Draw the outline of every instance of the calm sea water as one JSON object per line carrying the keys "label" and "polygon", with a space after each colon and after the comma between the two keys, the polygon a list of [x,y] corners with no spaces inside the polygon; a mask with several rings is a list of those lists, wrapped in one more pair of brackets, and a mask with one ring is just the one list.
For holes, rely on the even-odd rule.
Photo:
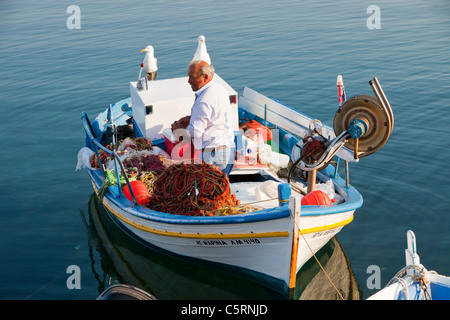
{"label": "calm sea water", "polygon": [[[270,294],[245,280],[173,259],[167,259],[147,250],[121,234],[114,225],[107,227],[94,218],[104,212],[91,198],[92,188],[86,172],[75,171],[77,153],[83,145],[83,131],[80,119],[83,110],[93,117],[107,105],[128,96],[128,81],[137,79],[142,49],[149,44],[154,46],[159,65],[159,79],[184,76],[199,34],[204,34],[216,71],[240,93],[246,85],[331,125],[337,107],[336,76],[342,73],[348,97],[359,94],[372,94],[368,81],[377,75],[394,110],[396,125],[389,141],[379,152],[350,166],[350,181],[364,195],[364,204],[355,217],[324,250],[322,259],[338,249],[348,262],[333,266],[340,270],[333,279],[338,284],[343,278],[355,283],[356,296],[363,299],[377,291],[367,287],[368,266],[380,266],[382,287],[403,266],[407,229],[416,232],[420,257],[425,267],[450,276],[450,199],[450,185],[448,161],[450,157],[450,131],[448,111],[450,103],[450,6],[447,0],[425,1],[211,1],[67,1],[17,1],[0,4],[0,79],[2,151],[0,171],[1,183],[0,299],[94,299],[109,283],[126,282],[147,288],[160,299],[275,298]],[[81,290],[68,290],[66,268],[76,264],[81,270]],[[71,14],[65,11],[72,4],[81,9],[81,29],[69,29],[66,23]],[[371,15],[366,9],[373,3],[380,8],[380,29],[368,29],[367,22]],[[303,298],[322,298],[312,295]]]}

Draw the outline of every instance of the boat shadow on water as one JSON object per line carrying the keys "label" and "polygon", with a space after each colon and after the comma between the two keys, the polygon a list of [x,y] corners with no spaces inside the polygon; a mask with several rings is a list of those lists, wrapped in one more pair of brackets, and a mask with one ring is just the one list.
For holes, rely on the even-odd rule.
{"label": "boat shadow on water", "polygon": [[[121,227],[108,217],[108,213],[94,192],[89,199],[89,210],[88,215],[82,213],[82,219],[87,229],[89,249],[89,255],[92,262],[92,275],[98,283],[98,294],[102,293],[110,286],[118,283],[135,287],[150,293],[159,300],[225,300],[229,299],[244,300],[250,299],[271,300],[277,300],[286,299],[281,294],[247,279],[209,265],[195,263],[179,256],[164,253],[141,243],[128,235]],[[341,244],[335,236],[304,265],[298,272],[294,296],[294,300],[352,300],[361,298],[359,287],[351,269],[350,264]]]}

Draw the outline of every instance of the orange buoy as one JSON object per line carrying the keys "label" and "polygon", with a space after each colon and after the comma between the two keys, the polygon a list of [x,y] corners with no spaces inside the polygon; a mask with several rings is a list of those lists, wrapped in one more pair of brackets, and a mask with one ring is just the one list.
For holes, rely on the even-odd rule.
{"label": "orange buoy", "polygon": [[318,206],[321,205],[330,206],[332,202],[326,193],[320,190],[316,190],[311,192],[305,196],[301,199],[301,205],[314,205]]}
{"label": "orange buoy", "polygon": [[250,120],[246,122],[245,122],[240,125],[240,128],[243,132],[245,136],[254,141],[258,141],[258,136],[262,137],[263,141],[267,143],[267,142],[271,141],[272,137],[272,133],[270,129],[262,124],[255,120]]}
{"label": "orange buoy", "polygon": [[[135,196],[136,200],[139,205],[145,205],[148,203],[149,199],[149,192],[147,187],[142,181],[136,180],[130,182],[131,187]],[[128,185],[127,185],[123,188],[123,192],[125,196],[128,200],[132,201],[132,197],[128,187]]]}

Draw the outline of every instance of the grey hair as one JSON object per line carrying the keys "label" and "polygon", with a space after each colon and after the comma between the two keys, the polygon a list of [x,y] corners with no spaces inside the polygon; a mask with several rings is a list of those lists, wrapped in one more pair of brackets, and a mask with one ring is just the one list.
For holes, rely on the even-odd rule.
{"label": "grey hair", "polygon": [[[214,67],[208,64],[207,65],[203,65],[199,70],[201,73],[201,75],[205,75],[206,74],[211,78],[213,78],[215,71]],[[195,60],[197,61],[193,61],[189,64],[189,68],[194,67],[196,66],[202,62],[202,60]]]}

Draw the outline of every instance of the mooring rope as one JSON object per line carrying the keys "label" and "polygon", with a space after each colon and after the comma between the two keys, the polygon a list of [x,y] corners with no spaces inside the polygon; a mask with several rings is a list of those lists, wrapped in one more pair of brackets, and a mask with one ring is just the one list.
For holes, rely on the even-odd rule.
{"label": "mooring rope", "polygon": [[330,277],[325,270],[317,257],[308,243],[304,235],[301,231],[300,227],[297,222],[294,216],[290,210],[290,215],[294,222],[298,230],[301,235],[307,246],[311,252],[316,261],[328,280],[334,288],[336,291],[339,297],[343,300],[345,300],[341,293],[333,282]]}
{"label": "mooring rope", "polygon": [[[400,284],[405,294],[405,299],[409,301],[409,292],[407,283],[406,279],[411,278],[416,281],[420,282],[420,288],[423,292],[424,298],[426,300],[431,300],[432,298],[429,292],[428,293],[427,282],[428,281],[427,276],[429,274],[436,274],[436,271],[429,271],[422,265],[407,265],[398,272],[388,283],[385,287],[387,287],[397,282]],[[407,271],[411,271],[412,270],[416,273],[405,275]]]}
{"label": "mooring rope", "polygon": [[[300,227],[294,217],[291,211],[290,210],[290,215],[294,222],[307,246],[311,252],[316,261],[328,280],[336,291],[339,297],[343,300],[345,300],[341,293],[331,279],[321,264],[317,257],[308,243],[304,235],[301,231]],[[245,203],[248,205],[256,204],[256,203],[268,201],[278,200],[278,198],[268,198],[270,199],[266,199],[253,202],[249,203]]]}

